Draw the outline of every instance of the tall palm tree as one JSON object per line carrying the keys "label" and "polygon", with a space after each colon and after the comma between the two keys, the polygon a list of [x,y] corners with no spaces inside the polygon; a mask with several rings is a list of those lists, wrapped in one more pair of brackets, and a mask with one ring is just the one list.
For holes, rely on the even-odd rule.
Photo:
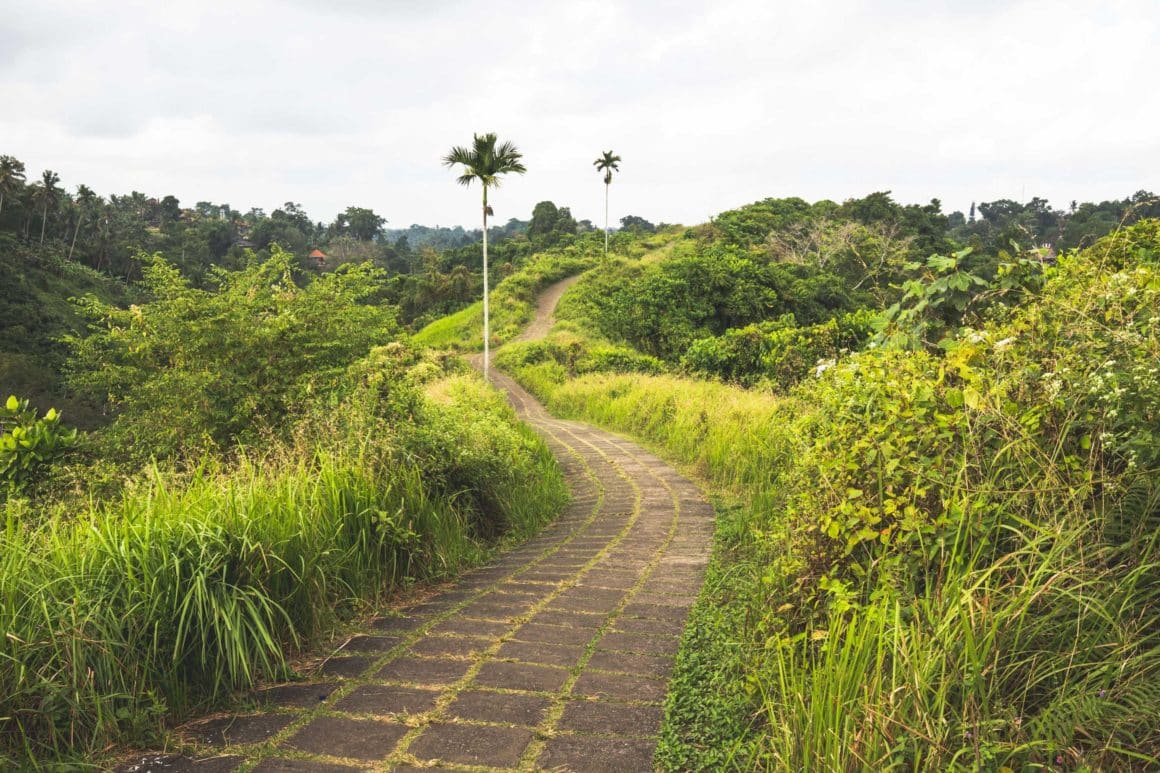
{"label": "tall palm tree", "polygon": [[25,179],[25,164],[12,156],[0,155],[0,212],[2,212],[5,196],[17,192]]}
{"label": "tall palm tree", "polygon": [[42,228],[40,238],[41,247],[44,241],[47,218],[49,207],[55,205],[57,201],[59,190],[55,185],[61,180],[56,173],[50,170],[45,170],[42,174],[42,183],[36,194],[37,199],[42,205]]}
{"label": "tall palm tree", "polygon": [[92,189],[82,183],[77,189],[76,203],[77,207],[77,220],[72,241],[69,252],[68,258],[71,262],[80,228],[87,214],[92,210],[97,199],[96,195]]}
{"label": "tall palm tree", "polygon": [[598,172],[604,172],[604,182],[606,186],[605,219],[605,245],[604,252],[607,257],[609,236],[608,205],[610,184],[612,180],[613,171],[617,171],[621,157],[612,153],[614,152],[610,150],[603,153],[594,163]]}
{"label": "tall palm tree", "polygon": [[498,145],[496,133],[474,134],[473,145],[469,147],[455,146],[442,161],[449,169],[461,164],[462,172],[456,181],[467,187],[474,181],[478,180],[482,186],[483,236],[483,251],[484,377],[489,377],[489,294],[488,271],[488,216],[494,214],[488,204],[488,189],[500,186],[500,175],[511,173],[523,174],[527,170],[521,162],[522,155],[511,142],[506,141]]}

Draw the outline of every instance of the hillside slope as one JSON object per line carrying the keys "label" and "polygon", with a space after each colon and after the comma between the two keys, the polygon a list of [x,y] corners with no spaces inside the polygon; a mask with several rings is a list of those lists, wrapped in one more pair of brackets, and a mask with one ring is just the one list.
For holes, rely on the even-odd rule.
{"label": "hillside slope", "polygon": [[[769,374],[756,390],[699,378],[678,346],[657,350],[659,361],[631,348],[637,322],[674,333],[668,341],[693,341],[730,304],[685,312],[697,284],[661,267],[653,272],[615,264],[600,268],[564,296],[559,323],[544,341],[512,344],[497,359],[556,413],[627,432],[694,470],[733,506],[719,509],[715,558],[679,656],[658,763],[666,769],[768,768],[773,769],[996,768],[1115,769],[1160,763],[1160,509],[1160,375],[1160,221],[1143,221],[1053,265],[1017,255],[988,275],[963,252],[902,266],[904,284],[875,317],[874,347],[819,345],[816,327],[754,325],[721,360]],[[737,261],[739,254],[708,247],[691,256],[706,263]],[[729,301],[746,285],[728,280],[701,293]],[[608,306],[613,288],[625,304]]]}

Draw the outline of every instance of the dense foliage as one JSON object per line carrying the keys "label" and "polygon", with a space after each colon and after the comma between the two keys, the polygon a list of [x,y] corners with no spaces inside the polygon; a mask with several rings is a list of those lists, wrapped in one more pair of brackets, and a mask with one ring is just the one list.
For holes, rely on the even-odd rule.
{"label": "dense foliage", "polygon": [[0,503],[12,494],[18,493],[37,482],[38,478],[72,446],[76,438],[76,430],[62,427],[60,413],[51,408],[42,416],[25,401],[11,394],[0,408]]}
{"label": "dense foliage", "polygon": [[[214,268],[196,283],[160,255],[139,258],[143,273],[127,309],[91,293],[74,305],[83,315],[53,317],[57,331],[70,333],[69,383],[112,418],[112,423],[80,437],[76,447],[58,412],[41,413],[19,398],[0,406],[0,498],[6,525],[0,539],[0,737],[0,768],[94,757],[120,742],[153,743],[164,725],[190,711],[219,703],[260,680],[287,676],[287,659],[328,635],[339,623],[418,581],[445,577],[486,556],[499,541],[527,535],[559,510],[567,491],[547,447],[518,423],[503,398],[448,358],[421,354],[402,341],[385,272],[371,263],[352,263],[321,273],[301,270],[294,256],[275,246],[264,259],[252,254],[238,270]],[[61,270],[62,287],[103,289],[87,268]],[[29,276],[50,277],[63,262],[35,264]]]}
{"label": "dense foliage", "polygon": [[196,289],[177,269],[158,255],[146,260],[141,290],[147,301],[124,309],[89,298],[81,302],[93,329],[89,336],[75,338],[71,382],[77,389],[109,404],[117,418],[106,436],[145,457],[194,456],[201,451],[254,441],[265,433],[279,433],[313,396],[334,392],[346,368],[375,346],[392,340],[396,332],[391,308],[378,303],[383,293],[383,273],[369,264],[349,265],[298,286],[292,271],[292,256],[275,247],[270,259],[235,272],[218,271],[211,289]]}
{"label": "dense foliage", "polygon": [[1040,767],[1113,769],[1157,763],[1160,668],[1160,353],[1160,221],[1142,221],[1052,265],[1039,264],[1005,286],[1007,269],[968,283],[939,281],[969,269],[954,258],[924,263],[888,321],[898,327],[922,320],[925,310],[900,320],[899,310],[917,308],[923,298],[950,299],[923,335],[849,354],[780,396],[669,376],[601,374],[561,378],[559,358],[539,359],[532,345],[517,345],[504,360],[558,412],[640,435],[696,469],[740,506],[722,509],[713,568],[680,654],[657,763],[668,769],[751,767],[803,769]]}

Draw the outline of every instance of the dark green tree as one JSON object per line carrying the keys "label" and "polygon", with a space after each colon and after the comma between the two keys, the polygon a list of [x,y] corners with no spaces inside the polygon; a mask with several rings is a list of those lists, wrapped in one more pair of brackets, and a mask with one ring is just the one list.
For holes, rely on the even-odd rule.
{"label": "dark green tree", "polygon": [[349,206],[341,217],[346,224],[344,232],[361,241],[372,241],[382,234],[386,219],[376,214],[372,209],[359,207]]}
{"label": "dark green tree", "polygon": [[22,188],[25,180],[25,164],[12,156],[2,155],[0,159],[0,213],[2,213],[5,197],[14,194]]}

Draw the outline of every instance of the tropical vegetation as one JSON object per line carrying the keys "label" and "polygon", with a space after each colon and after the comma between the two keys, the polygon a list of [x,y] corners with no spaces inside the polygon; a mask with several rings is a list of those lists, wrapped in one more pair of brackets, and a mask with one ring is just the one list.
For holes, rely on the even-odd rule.
{"label": "tropical vegetation", "polygon": [[[0,557],[0,767],[68,765],[126,743],[149,743],[172,721],[224,703],[257,681],[290,676],[295,656],[416,584],[450,576],[551,519],[567,495],[549,451],[458,355],[505,344],[496,359],[559,415],[584,419],[636,436],[695,475],[715,496],[718,515],[713,562],[678,655],[655,764],[662,769],[1149,769],[1160,764],[1160,372],[1160,205],[1150,193],[1054,211],[1044,200],[979,202],[966,215],[929,204],[897,204],[887,191],[840,202],[766,198],[687,229],[625,215],[611,235],[551,201],[538,202],[528,220],[491,225],[487,191],[523,165],[518,149],[486,134],[442,160],[483,187],[483,229],[387,229],[385,216],[357,205],[320,224],[291,201],[271,213],[134,193],[104,197],[3,155],[0,159],[0,506],[5,518]],[[543,288],[576,276],[544,340],[517,341]],[[619,158],[609,150],[596,162],[608,188]]]}
{"label": "tropical vegetation", "polygon": [[[545,341],[509,345],[498,359],[561,416],[591,421],[640,438],[702,479],[719,497],[715,557],[679,654],[656,763],[662,769],[1127,769],[1160,764],[1160,595],[1160,372],[1160,317],[1160,221],[1137,218],[1083,250],[1061,251],[958,242],[953,227],[931,228],[936,212],[899,207],[883,197],[840,205],[771,200],[718,217],[661,256],[612,264],[587,276],[563,299],[556,329]],[[923,256],[932,243],[947,251]]]}

